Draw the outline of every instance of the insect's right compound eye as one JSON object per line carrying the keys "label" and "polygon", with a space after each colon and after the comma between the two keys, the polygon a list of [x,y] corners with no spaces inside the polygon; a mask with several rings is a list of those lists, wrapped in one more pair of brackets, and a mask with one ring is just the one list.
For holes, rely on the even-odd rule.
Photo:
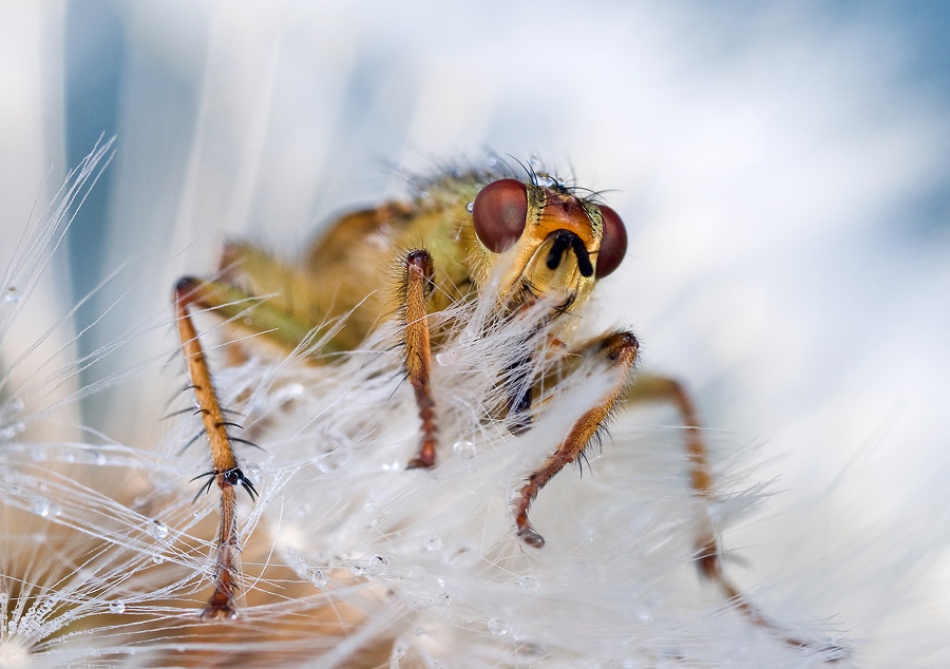
{"label": "insect's right compound eye", "polygon": [[602,204],[599,208],[603,219],[603,234],[599,251],[596,262],[596,278],[601,279],[614,271],[620,264],[624,257],[627,247],[627,236],[624,224],[618,214],[614,210]]}
{"label": "insect's right compound eye", "polygon": [[485,186],[476,196],[472,210],[475,232],[482,244],[494,253],[500,253],[509,249],[517,242],[525,228],[528,208],[526,186],[516,179],[502,179]]}

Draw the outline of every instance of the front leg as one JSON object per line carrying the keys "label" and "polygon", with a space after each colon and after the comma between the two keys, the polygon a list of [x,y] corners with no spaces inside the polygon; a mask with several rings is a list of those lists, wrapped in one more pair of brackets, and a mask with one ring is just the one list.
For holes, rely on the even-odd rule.
{"label": "front leg", "polygon": [[526,482],[519,492],[514,511],[518,536],[531,546],[541,548],[546,540],[532,527],[528,519],[529,508],[541,489],[566,465],[573,462],[584,450],[608,416],[613,406],[622,395],[627,385],[635,364],[639,345],[634,335],[629,332],[617,332],[600,337],[585,345],[581,351],[581,355],[594,355],[603,359],[610,365],[616,380],[607,394],[598,401],[594,407],[580,417],[574,424],[566,437],[542,466],[530,474]]}
{"label": "front leg", "polygon": [[407,468],[431,468],[435,465],[437,444],[434,402],[430,388],[431,366],[431,347],[427,316],[428,316],[427,299],[432,290],[433,262],[430,254],[424,250],[413,250],[407,256],[405,263],[405,274],[403,286],[402,309],[404,325],[405,365],[406,373],[413,387],[421,421],[422,438],[418,454],[408,462]]}

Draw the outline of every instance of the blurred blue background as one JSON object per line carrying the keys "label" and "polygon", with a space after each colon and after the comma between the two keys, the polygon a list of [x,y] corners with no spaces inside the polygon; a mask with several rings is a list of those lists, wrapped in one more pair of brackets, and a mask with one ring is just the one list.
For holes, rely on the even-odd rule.
{"label": "blurred blue background", "polygon": [[[946,39],[950,12],[944,3],[820,2],[546,3],[540,15],[535,5],[488,2],[449,7],[420,0],[395,5],[376,3],[69,2],[62,22],[65,164],[75,165],[101,136],[117,135],[116,158],[79,213],[70,233],[71,301],[82,299],[104,276],[131,258],[134,268],[96,294],[78,313],[80,327],[100,317],[134,281],[140,298],[123,302],[78,343],[82,355],[108,343],[120,326],[160,314],[177,275],[213,271],[219,244],[229,236],[249,237],[292,257],[335,212],[406,191],[391,164],[425,172],[440,163],[493,150],[523,158],[536,154],[593,188],[604,189],[631,229],[631,254],[615,278],[603,285],[603,321],[633,323],[645,342],[644,363],[693,380],[717,425],[772,437],[808,411],[828,414],[782,447],[794,450],[802,440],[860,439],[852,429],[895,401],[922,407],[941,389],[930,371],[947,359],[938,346],[947,330],[950,251],[950,40]],[[137,361],[131,353],[82,371],[84,385]],[[866,407],[851,421],[835,419],[827,397],[838,394]],[[836,459],[821,450],[831,472]]]}
{"label": "blurred blue background", "polygon": [[[873,79],[883,77],[894,82],[894,94],[928,97],[936,108],[950,109],[950,7],[944,2],[891,3],[854,1],[829,3],[771,3],[747,2],[679,3],[687,24],[708,22],[715,27],[705,35],[711,66],[737,52],[755,48],[756,39],[749,39],[764,28],[781,33],[783,18],[793,25],[806,19],[816,25],[816,53],[822,50],[820,35],[834,35],[861,26],[884,42],[881,49],[868,48],[857,74]],[[122,93],[132,87],[129,76],[158,78],[174,92],[177,105],[197,111],[205,53],[193,52],[192,72],[175,71],[168,62],[143,63],[133,72],[127,66],[134,53],[129,43],[144,32],[127,4],[111,0],[69,1],[65,24],[65,104],[67,164],[76,165],[100,136],[119,135]],[[77,301],[93,288],[103,273],[106,252],[101,242],[109,218],[115,171],[107,172],[76,218],[69,253],[73,269],[73,298]],[[892,214],[891,225],[881,224],[877,231],[887,244],[950,244],[950,182],[944,180],[912,194]],[[361,45],[368,50],[346,84],[347,110],[359,115],[393,74],[405,76],[397,67],[413,45],[399,41],[400,25],[392,25],[392,53],[379,58],[372,45]],[[556,69],[558,59],[556,42],[561,36],[557,36],[537,54],[535,62],[515,60],[511,67],[545,67],[547,58]],[[226,11],[225,6],[199,2],[205,11],[190,12],[197,30],[207,30],[213,11]],[[632,23],[649,16],[649,3],[634,3],[628,17]],[[84,323],[101,313],[102,307],[95,299],[82,310]],[[393,157],[401,146],[379,147],[377,156],[362,156],[367,162],[380,157]],[[440,26],[433,22],[432,30],[465,33],[464,26]],[[586,20],[597,24],[598,4],[585,10]],[[390,108],[387,113],[409,118],[411,111]],[[169,3],[171,11],[181,12],[182,3]],[[423,20],[407,12],[404,21]],[[333,3],[316,3],[328,9],[331,16]],[[895,99],[893,111],[900,112],[900,101]],[[161,37],[174,42],[175,34]]]}

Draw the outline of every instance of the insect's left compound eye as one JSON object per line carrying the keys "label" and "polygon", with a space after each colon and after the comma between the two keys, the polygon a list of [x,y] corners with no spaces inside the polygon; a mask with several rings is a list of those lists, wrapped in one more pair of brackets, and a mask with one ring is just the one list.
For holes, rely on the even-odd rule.
{"label": "insect's left compound eye", "polygon": [[596,278],[601,279],[613,272],[623,260],[627,247],[627,237],[625,227],[619,215],[609,207],[600,204],[599,208],[602,216],[604,229],[599,251],[596,261]]}
{"label": "insect's left compound eye", "polygon": [[527,215],[527,197],[526,186],[520,181],[513,179],[502,179],[485,186],[477,195],[474,201],[472,210],[475,233],[484,246],[494,253],[500,253],[512,247],[524,231]]}

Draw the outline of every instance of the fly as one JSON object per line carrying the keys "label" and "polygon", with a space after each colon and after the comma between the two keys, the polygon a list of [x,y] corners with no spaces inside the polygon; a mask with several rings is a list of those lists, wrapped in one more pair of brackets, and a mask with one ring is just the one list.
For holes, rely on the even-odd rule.
{"label": "fly", "polygon": [[[327,319],[346,317],[346,326],[335,333],[320,350],[324,353],[353,351],[390,312],[382,286],[394,282],[389,270],[397,259],[400,269],[397,283],[405,373],[413,389],[419,417],[419,441],[414,453],[407,453],[406,468],[437,467],[439,444],[437,432],[439,404],[429,385],[434,347],[427,317],[462,301],[489,299],[500,322],[541,304],[550,304],[543,339],[566,346],[574,355],[598,358],[612,370],[613,385],[572,426],[543,463],[527,475],[513,502],[514,531],[528,546],[540,550],[546,541],[529,520],[531,505],[545,485],[568,464],[576,462],[612,412],[632,402],[661,401],[675,405],[683,421],[691,487],[695,497],[708,502],[715,492],[694,404],[681,385],[673,379],[634,373],[639,349],[637,338],[628,330],[611,331],[584,342],[570,345],[569,315],[587,301],[596,283],[617,270],[627,251],[627,232],[619,215],[591,192],[570,186],[550,174],[528,170],[523,178],[504,167],[443,175],[425,184],[421,194],[410,202],[391,202],[342,216],[312,246],[301,264],[286,264],[251,244],[229,243],[221,257],[222,277],[214,281],[185,277],[176,286],[174,298],[182,350],[210,445],[212,466],[206,486],[217,484],[222,498],[214,591],[202,615],[207,618],[235,617],[239,574],[237,566],[236,488],[241,487],[255,498],[255,486],[241,469],[229,432],[190,313],[191,308],[212,309],[227,319],[237,317],[268,340],[291,350]],[[788,635],[766,618],[724,573],[721,549],[710,523],[695,536],[696,566],[752,623],[770,630],[791,646],[818,648],[832,657],[843,656],[842,647],[818,645]],[[510,361],[505,378],[510,429],[515,433],[530,429],[530,414],[544,380],[531,377],[537,351]],[[248,300],[260,295],[271,295],[247,311]],[[394,249],[407,249],[394,259]]]}

